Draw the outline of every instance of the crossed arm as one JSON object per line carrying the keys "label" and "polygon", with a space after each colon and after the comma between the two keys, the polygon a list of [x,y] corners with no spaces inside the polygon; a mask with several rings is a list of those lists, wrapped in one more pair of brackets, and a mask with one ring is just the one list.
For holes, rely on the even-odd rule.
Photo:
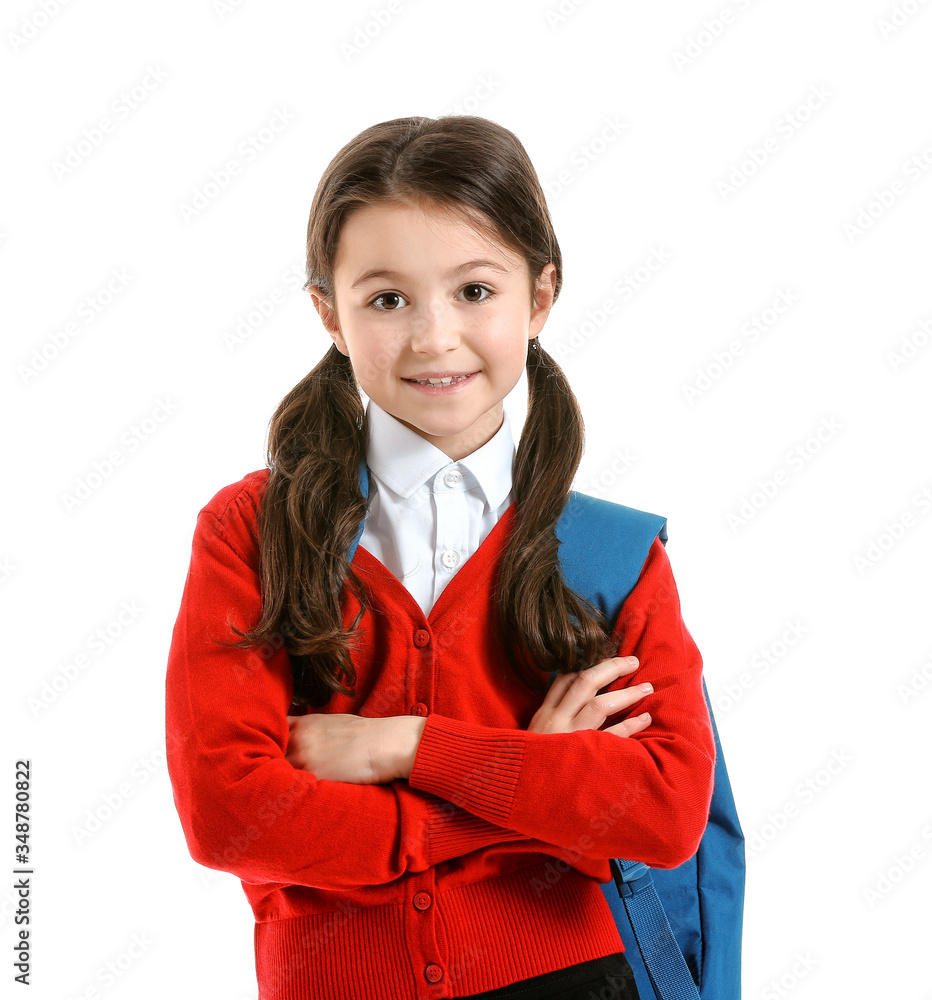
{"label": "crossed arm", "polygon": [[[317,778],[359,784],[383,784],[396,779],[409,779],[427,719],[418,716],[365,717],[349,714],[313,713],[289,718],[288,747],[285,756],[295,767],[315,774]],[[528,732],[567,733],[585,729],[599,729],[610,715],[624,711],[654,691],[650,683],[599,694],[600,689],[636,670],[639,664],[637,657],[613,657],[575,675],[558,675],[528,728]],[[624,720],[604,730],[624,738],[645,730],[651,717],[646,713]]]}
{"label": "crossed arm", "polygon": [[[437,715],[372,719],[323,713],[289,718],[292,672],[284,650],[265,660],[256,652],[213,643],[232,606],[243,621],[256,621],[261,604],[256,554],[232,504],[221,519],[206,508],[198,519],[188,577],[173,635],[166,680],[166,748],[173,794],[191,856],[206,866],[230,872],[249,883],[281,883],[343,889],[383,883],[492,844],[515,840],[565,849],[585,844],[585,858],[635,857],[658,867],[675,867],[695,852],[708,816],[715,748],[701,685],[701,659],[680,618],[678,599],[663,547],[656,542],[618,623],[623,653],[640,657],[638,671],[626,673],[620,660],[608,660],[579,675],[558,676],[527,731],[491,728]],[[625,718],[640,696],[630,682],[652,681],[651,721]],[[594,826],[591,818],[604,815],[616,821]],[[614,727],[620,722],[630,728],[626,739]],[[565,806],[558,811],[541,805],[556,800]]]}

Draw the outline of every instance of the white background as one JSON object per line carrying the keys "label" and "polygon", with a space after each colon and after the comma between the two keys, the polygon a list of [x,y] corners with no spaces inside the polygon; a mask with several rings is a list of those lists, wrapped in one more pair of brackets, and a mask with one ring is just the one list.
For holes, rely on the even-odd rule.
{"label": "white background", "polygon": [[[565,285],[540,341],[562,363],[586,415],[587,451],[576,488],[666,516],[685,620],[700,647],[749,850],[743,988],[746,997],[932,997],[926,956],[932,883],[930,558],[932,542],[930,447],[932,146],[932,16],[918,0],[620,3],[512,3],[344,2],[133,2],[7,3],[2,14],[4,172],[0,256],[3,278],[4,531],[0,549],[6,658],[3,715],[4,870],[13,870],[14,760],[33,761],[33,997],[180,998],[255,998],[252,915],[237,878],[196,865],[187,853],[164,765],[164,671],[197,512],[219,488],[264,465],[265,430],[276,404],[331,344],[301,285],[307,213],[320,175],[339,148],[367,125],[396,117],[460,112],[489,116],[521,137],[543,181],[565,260]],[[0,888],[4,980],[12,982],[13,875]],[[518,434],[523,415],[523,383],[507,402]],[[240,169],[221,189],[210,181],[232,159]],[[280,302],[260,323],[255,304],[273,296]],[[242,152],[250,136],[271,138],[253,155]],[[109,961],[122,969],[115,983],[101,977]],[[116,449],[120,463],[93,475]],[[184,215],[200,192],[205,208]],[[237,345],[230,333],[253,321]]]}

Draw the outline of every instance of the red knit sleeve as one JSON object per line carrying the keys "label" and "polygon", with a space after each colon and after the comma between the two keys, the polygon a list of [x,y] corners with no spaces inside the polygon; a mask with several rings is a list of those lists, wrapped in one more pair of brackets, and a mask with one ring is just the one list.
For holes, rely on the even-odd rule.
{"label": "red knit sleeve", "polygon": [[[409,779],[411,786],[430,791],[487,820],[594,859],[623,858],[642,861],[657,868],[675,867],[694,855],[708,819],[714,772],[714,740],[701,682],[702,658],[681,617],[679,597],[664,545],[655,538],[636,585],[620,611],[614,634],[620,641],[619,655],[637,655],[641,664],[635,672],[610,684],[605,691],[650,681],[655,689],[631,710],[608,718],[603,729],[547,734],[487,727],[434,714],[428,714]],[[604,729],[645,709],[653,718],[646,730],[626,739]]]}
{"label": "red knit sleeve", "polygon": [[257,622],[261,604],[255,545],[249,523],[255,512],[247,490],[232,494],[228,487],[200,512],[194,534],[191,559],[171,643],[166,678],[166,751],[173,796],[189,851],[198,863],[234,874],[246,883],[300,884],[328,889],[345,889],[390,882],[407,871],[422,871],[437,863],[498,842],[527,840],[524,834],[498,826],[398,780],[384,785],[364,785],[317,779],[314,774],[294,767],[284,757],[289,733],[287,717],[294,691],[287,652],[231,648],[211,641],[238,639],[227,627],[227,616],[242,630]]}

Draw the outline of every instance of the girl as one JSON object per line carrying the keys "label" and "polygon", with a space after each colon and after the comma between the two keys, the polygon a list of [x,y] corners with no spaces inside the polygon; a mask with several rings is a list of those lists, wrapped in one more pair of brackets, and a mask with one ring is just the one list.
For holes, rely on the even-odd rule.
{"label": "girl", "polygon": [[[701,658],[680,616],[677,592],[663,545],[655,539],[622,615],[612,624],[562,581],[555,529],[584,447],[581,413],[564,375],[537,340],[563,280],[561,255],[535,169],[514,133],[478,116],[394,119],[364,130],[337,154],[319,183],[309,216],[306,287],[334,344],[280,405],[270,424],[268,466],[219,491],[200,512],[167,671],[167,752],[174,797],[189,850],[196,862],[238,875],[255,915],[255,953],[260,1000],[638,997],[620,936],[599,883],[611,880],[609,858],[625,857],[663,868],[679,865],[696,851],[708,816],[714,763],[713,736],[701,686]],[[529,410],[516,453],[503,403],[526,370]]]}

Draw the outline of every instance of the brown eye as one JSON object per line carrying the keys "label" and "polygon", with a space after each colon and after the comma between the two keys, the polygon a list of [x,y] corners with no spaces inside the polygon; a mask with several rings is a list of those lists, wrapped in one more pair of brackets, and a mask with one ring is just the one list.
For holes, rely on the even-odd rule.
{"label": "brown eye", "polygon": [[[481,303],[489,299],[494,293],[485,286],[477,283],[465,285],[463,290],[468,302]],[[470,294],[471,290],[479,294],[475,297]],[[484,297],[481,297],[483,292],[486,293]]]}
{"label": "brown eye", "polygon": [[399,302],[404,300],[398,293],[386,292],[379,295],[370,303],[370,307],[379,311],[395,311]]}

